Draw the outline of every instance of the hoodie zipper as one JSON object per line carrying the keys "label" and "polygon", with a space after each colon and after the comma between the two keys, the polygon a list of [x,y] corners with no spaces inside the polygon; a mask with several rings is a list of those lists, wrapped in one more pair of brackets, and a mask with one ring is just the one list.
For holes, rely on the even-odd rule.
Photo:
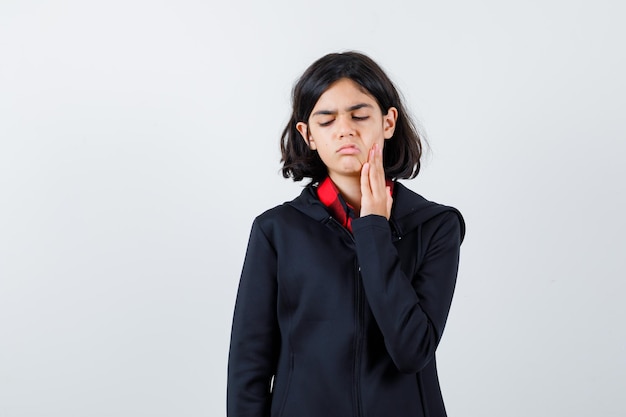
{"label": "hoodie zipper", "polygon": [[[354,290],[355,308],[355,335],[354,348],[355,354],[353,364],[353,381],[354,379],[353,392],[354,408],[356,417],[362,417],[361,380],[360,375],[362,359],[364,324],[364,309],[362,284],[360,278],[360,269],[357,258],[355,259],[354,266],[355,292]],[[331,216],[328,220],[344,232],[349,238],[352,243],[356,243],[353,235],[340,224],[336,219]]]}
{"label": "hoodie zipper", "polygon": [[360,276],[360,268],[355,260],[355,286],[356,322],[355,353],[354,365],[355,387],[355,403],[356,415],[359,417],[362,415],[361,382],[361,366],[363,343],[364,310],[363,305],[363,291]]}

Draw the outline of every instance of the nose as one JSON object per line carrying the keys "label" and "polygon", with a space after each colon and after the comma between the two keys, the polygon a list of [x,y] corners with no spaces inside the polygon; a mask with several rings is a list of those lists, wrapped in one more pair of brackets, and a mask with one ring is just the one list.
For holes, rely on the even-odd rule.
{"label": "nose", "polygon": [[354,125],[350,117],[351,116],[345,116],[341,117],[338,117],[337,124],[337,133],[339,138],[349,137],[350,136],[354,136],[355,132]]}

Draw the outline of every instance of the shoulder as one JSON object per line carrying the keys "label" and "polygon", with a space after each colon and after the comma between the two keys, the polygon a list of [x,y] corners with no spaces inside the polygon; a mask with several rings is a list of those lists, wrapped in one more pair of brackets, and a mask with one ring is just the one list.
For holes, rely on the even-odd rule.
{"label": "shoulder", "polygon": [[253,223],[268,232],[277,228],[294,227],[312,221],[322,221],[328,217],[326,210],[317,198],[314,190],[309,186],[304,188],[301,194],[292,200],[283,203],[267,210],[256,217]]}
{"label": "shoulder", "polygon": [[291,216],[292,216],[294,211],[292,207],[287,203],[283,203],[267,210],[255,217],[253,225],[259,227],[265,231],[269,231],[279,225]]}
{"label": "shoulder", "polygon": [[462,242],[465,234],[465,222],[463,217],[459,210],[454,207],[442,204],[429,200],[400,183],[395,183],[394,206],[392,210],[392,220],[399,231],[407,232],[418,227],[435,228],[446,225],[447,227],[458,228]]}

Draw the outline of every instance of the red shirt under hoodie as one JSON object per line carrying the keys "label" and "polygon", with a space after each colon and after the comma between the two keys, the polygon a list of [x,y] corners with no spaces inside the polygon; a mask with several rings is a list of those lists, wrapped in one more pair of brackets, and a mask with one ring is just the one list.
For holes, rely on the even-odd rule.
{"label": "red shirt under hoodie", "polygon": [[[317,188],[317,193],[320,200],[327,208],[332,216],[345,228],[352,233],[352,220],[357,217],[354,208],[344,200],[336,186],[330,177],[326,177]],[[390,193],[393,195],[394,182],[388,179],[386,181],[386,186],[390,187]]]}

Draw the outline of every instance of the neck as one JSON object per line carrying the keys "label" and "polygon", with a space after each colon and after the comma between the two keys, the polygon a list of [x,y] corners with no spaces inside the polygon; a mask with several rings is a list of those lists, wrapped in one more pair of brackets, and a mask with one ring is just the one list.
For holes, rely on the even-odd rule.
{"label": "neck", "polygon": [[362,193],[361,195],[360,176],[353,177],[335,176],[331,176],[331,179],[339,191],[344,200],[353,207],[356,213],[360,213],[361,205],[361,201]]}

